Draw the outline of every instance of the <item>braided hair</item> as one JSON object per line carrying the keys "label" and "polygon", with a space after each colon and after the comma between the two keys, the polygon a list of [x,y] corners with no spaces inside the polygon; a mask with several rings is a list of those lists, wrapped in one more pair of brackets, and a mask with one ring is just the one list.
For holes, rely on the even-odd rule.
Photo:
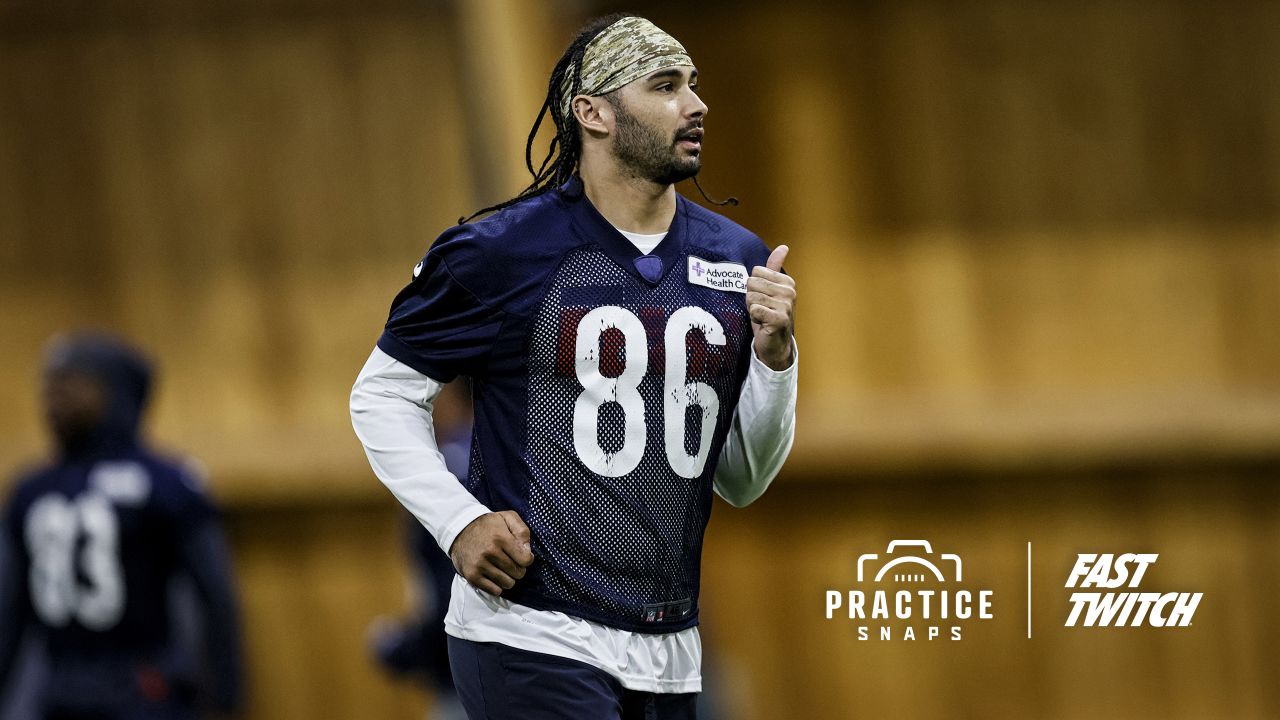
{"label": "braided hair", "polygon": [[[481,215],[501,210],[527,199],[541,195],[568,182],[577,172],[581,155],[581,137],[578,125],[572,116],[566,117],[560,112],[562,88],[569,86],[568,98],[576,96],[581,88],[582,60],[588,45],[603,31],[620,20],[634,15],[626,12],[610,14],[593,20],[581,29],[556,64],[550,77],[544,102],[528,136],[525,153],[526,166],[534,180],[516,196],[497,204],[485,207],[459,219],[459,224],[464,224]],[[549,113],[555,126],[556,132],[540,165],[535,171],[533,160],[533,146],[544,119]],[[738,205],[738,199],[731,197],[722,202],[710,199],[694,177],[694,182],[702,196],[715,205]]]}

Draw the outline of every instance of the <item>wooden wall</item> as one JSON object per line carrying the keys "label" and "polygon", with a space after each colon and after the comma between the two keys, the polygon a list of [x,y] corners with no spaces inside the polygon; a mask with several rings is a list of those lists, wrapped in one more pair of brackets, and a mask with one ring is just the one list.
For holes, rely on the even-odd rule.
{"label": "wooden wall", "polygon": [[[802,2],[717,13],[717,32],[751,41],[711,43],[698,55],[710,100],[707,186],[745,197],[740,216],[772,242],[792,244],[790,266],[804,289],[799,328],[807,358],[804,448],[843,462],[849,448],[859,459],[932,458],[969,462],[1024,457],[1031,450],[1062,457],[1119,452],[1274,448],[1276,441],[1280,356],[1277,220],[1280,214],[1280,86],[1269,69],[1277,65],[1277,14],[1271,3],[1235,3],[1230,8],[1173,3],[862,3],[847,9]],[[697,38],[700,20],[673,14],[685,37]]]}
{"label": "wooden wall", "polygon": [[305,499],[261,505],[231,504],[227,528],[235,550],[237,574],[243,606],[247,665],[249,718],[422,718],[429,700],[417,681],[412,679],[390,680],[373,661],[370,643],[374,623],[403,620],[417,609],[417,587],[409,582],[403,544],[406,515],[393,500],[373,502],[355,500],[310,502]]}
{"label": "wooden wall", "polygon": [[[906,2],[678,3],[661,0],[642,10],[683,40],[700,66],[709,108],[704,187],[744,200],[731,215],[773,244],[787,242],[801,294],[798,331],[803,363],[799,440],[785,475],[757,507],[715,512],[706,559],[708,656],[719,657],[740,717],[1264,717],[1280,712],[1274,681],[1277,502],[1270,485],[1280,462],[1280,126],[1280,14],[1270,2]],[[135,0],[86,3],[0,1],[0,468],[41,453],[33,384],[42,342],[59,328],[110,326],[151,349],[164,366],[152,434],[205,459],[229,511],[251,634],[254,718],[417,717],[422,704],[408,688],[386,685],[365,661],[362,634],[370,619],[405,605],[393,504],[369,473],[346,420],[346,390],[377,335],[389,301],[431,239],[458,216],[519,189],[519,157],[546,73],[575,24],[611,3],[284,0],[176,5]],[[914,534],[966,555],[1002,597],[995,631],[970,633],[959,647],[864,646],[821,621],[821,588],[847,583],[856,554]],[[1160,551],[1163,584],[1207,592],[1196,626],[1183,634],[1069,634],[1049,621],[1063,611],[1061,564],[1090,549]],[[1019,641],[1018,596],[1027,540],[1042,552],[1033,577],[1045,592],[1037,641]]]}
{"label": "wooden wall", "polygon": [[64,16],[6,24],[2,88],[0,235],[4,235],[3,335],[11,340],[4,391],[6,442],[29,446],[34,429],[28,379],[42,341],[53,329],[87,324],[112,326],[154,350],[166,371],[155,416],[161,436],[204,451],[215,470],[236,474],[264,469],[310,475],[339,461],[350,471],[360,461],[345,419],[345,392],[375,339],[391,297],[439,229],[472,204],[463,118],[458,108],[450,13],[427,4],[407,2],[362,10],[342,6],[270,5],[180,14],[162,5],[124,5],[97,23],[79,20],[69,4]]}
{"label": "wooden wall", "polygon": [[87,326],[112,327],[151,350],[163,367],[152,426],[159,443],[196,454],[210,466],[215,493],[226,503],[246,613],[252,718],[422,717],[427,700],[409,684],[389,683],[367,658],[366,630],[376,616],[404,613],[410,605],[400,547],[402,517],[368,470],[347,421],[346,397],[356,372],[372,346],[392,295],[436,233],[474,203],[452,10],[439,2],[158,4],[113,2],[0,4],[0,378],[0,464],[8,470],[42,452],[34,384],[42,343],[56,330]]}

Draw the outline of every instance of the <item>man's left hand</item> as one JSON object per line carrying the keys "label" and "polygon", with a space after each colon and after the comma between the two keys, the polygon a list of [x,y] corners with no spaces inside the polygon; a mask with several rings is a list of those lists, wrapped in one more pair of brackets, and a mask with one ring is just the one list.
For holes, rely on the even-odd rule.
{"label": "man's left hand", "polygon": [[773,370],[780,371],[790,366],[793,361],[792,340],[796,292],[794,279],[780,272],[789,250],[788,246],[782,244],[772,251],[764,267],[756,266],[747,282],[746,302],[751,319],[754,338],[753,346],[756,356]]}

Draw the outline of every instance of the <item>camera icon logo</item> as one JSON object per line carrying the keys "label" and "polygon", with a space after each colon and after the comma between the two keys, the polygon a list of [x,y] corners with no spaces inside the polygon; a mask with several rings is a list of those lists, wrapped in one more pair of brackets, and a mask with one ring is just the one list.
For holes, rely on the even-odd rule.
{"label": "camera icon logo", "polygon": [[[902,583],[920,583],[932,581],[948,582],[947,576],[930,557],[934,555],[931,545],[927,540],[894,540],[889,543],[882,561],[880,553],[869,553],[860,555],[857,562],[857,582],[864,582],[869,569],[874,569],[874,560],[882,562],[874,577],[874,582],[881,582],[889,573],[894,581]],[[962,559],[956,554],[945,553],[937,556],[938,560],[945,566],[950,563],[954,570],[954,577],[949,579],[956,582],[962,581]],[[899,550],[915,550],[917,554],[898,554]]]}

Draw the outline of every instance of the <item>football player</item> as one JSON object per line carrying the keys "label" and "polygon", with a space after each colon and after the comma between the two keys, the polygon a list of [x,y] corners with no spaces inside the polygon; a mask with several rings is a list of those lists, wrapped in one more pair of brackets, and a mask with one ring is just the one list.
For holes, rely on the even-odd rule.
{"label": "football player", "polygon": [[[163,457],[144,447],[137,431],[151,386],[151,366],[135,351],[110,336],[85,334],[55,339],[48,352],[43,375],[43,403],[57,449],[57,460],[20,478],[5,509],[0,552],[0,689],[5,686],[25,629],[36,630],[48,657],[48,680],[39,700],[46,720],[174,720],[194,717],[201,704],[225,717],[240,706],[241,678],[237,615],[227,548],[215,511],[190,464]],[[188,576],[202,607],[208,683],[201,686],[202,674],[180,638],[170,613],[173,579]]]}
{"label": "football player", "polygon": [[[782,271],[786,245],[771,251],[750,231],[679,196],[673,185],[699,172],[708,108],[698,95],[698,71],[682,45],[646,19],[627,15],[599,19],[581,31],[556,65],[525,156],[535,181],[520,195],[442,233],[394,301],[387,324],[352,391],[352,421],[376,474],[432,534],[458,571],[445,621],[457,689],[471,718],[689,718],[701,685],[701,648],[697,627],[701,546],[714,492],[738,507],[756,500],[778,472],[793,443],[797,356],[792,336],[796,282]],[[441,386],[459,374],[472,377],[476,425],[468,476],[460,482],[441,463],[432,435],[431,402]],[[548,114],[557,129],[545,161],[536,169],[531,160],[533,137]]]}

